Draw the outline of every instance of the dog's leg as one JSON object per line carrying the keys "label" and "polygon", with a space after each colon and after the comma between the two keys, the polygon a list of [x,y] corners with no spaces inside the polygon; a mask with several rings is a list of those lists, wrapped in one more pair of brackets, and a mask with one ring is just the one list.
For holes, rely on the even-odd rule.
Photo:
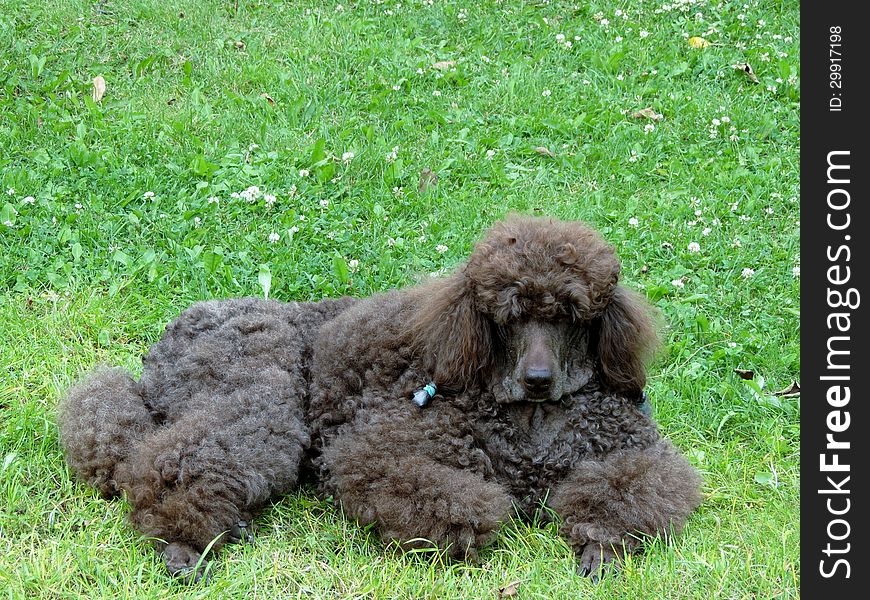
{"label": "dog's leg", "polygon": [[340,501],[346,513],[364,524],[375,523],[384,538],[399,541],[404,548],[426,547],[434,544],[455,559],[476,560],[478,548],[490,541],[500,523],[508,518],[512,507],[511,497],[501,486],[485,479],[483,474],[473,469],[474,451],[461,438],[451,439],[454,444],[435,444],[427,442],[418,425],[392,421],[381,425],[367,425],[359,430],[340,435],[324,451],[324,465],[327,469],[326,486]]}
{"label": "dog's leg", "polygon": [[[163,541],[163,553],[169,571],[196,581],[201,575],[200,556],[209,545],[214,552],[227,542],[251,540],[250,517],[269,497],[289,490],[296,484],[301,457],[309,442],[309,434],[303,423],[300,405],[274,376],[259,383],[237,390],[228,396],[211,398],[211,403],[190,412],[144,441],[121,480],[134,509],[129,519],[145,534]],[[200,564],[200,570],[191,576],[191,562]]]}
{"label": "dog's leg", "polygon": [[588,460],[578,463],[570,475],[553,489],[548,502],[564,520],[561,530],[578,556],[580,573],[597,577],[603,567],[637,546],[642,535],[667,535],[678,532],[701,499],[699,475],[669,441],[661,439],[654,444],[641,450],[623,450],[596,460]]}

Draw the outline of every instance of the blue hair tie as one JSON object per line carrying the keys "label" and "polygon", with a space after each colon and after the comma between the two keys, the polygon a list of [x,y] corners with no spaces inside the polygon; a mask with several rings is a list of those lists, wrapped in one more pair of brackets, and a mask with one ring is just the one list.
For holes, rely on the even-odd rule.
{"label": "blue hair tie", "polygon": [[420,408],[425,407],[436,394],[437,387],[434,382],[430,382],[421,389],[414,393],[413,400]]}

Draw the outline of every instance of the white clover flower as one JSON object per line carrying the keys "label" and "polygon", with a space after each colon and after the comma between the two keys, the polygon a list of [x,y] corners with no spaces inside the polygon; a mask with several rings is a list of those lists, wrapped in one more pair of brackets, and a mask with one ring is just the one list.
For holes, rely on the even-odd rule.
{"label": "white clover flower", "polygon": [[621,36],[616,36],[615,40],[615,43],[619,43],[623,41],[624,38]]}
{"label": "white clover flower", "polygon": [[604,18],[599,21],[601,25],[605,27],[609,25],[609,20],[605,18]]}
{"label": "white clover flower", "polygon": [[631,162],[636,162],[638,159],[638,155],[636,150],[631,150],[631,152],[628,160]]}
{"label": "white clover flower", "polygon": [[218,204],[220,200],[217,196],[210,196],[207,200],[208,205],[209,204]]}
{"label": "white clover flower", "polygon": [[306,169],[300,169],[299,174],[300,177],[303,178],[307,177],[310,175],[310,171]]}
{"label": "white clover flower", "polygon": [[741,277],[742,277],[746,279],[750,278],[755,275],[755,270],[747,267],[748,268],[744,268],[741,272]]}
{"label": "white clover flower", "polygon": [[559,42],[563,42],[565,39],[565,35],[561,33],[560,33],[556,35],[556,41]]}
{"label": "white clover flower", "polygon": [[36,200],[33,196],[27,196],[21,201],[25,204],[35,204]]}
{"label": "white clover flower", "polygon": [[327,199],[322,199],[319,201],[319,205],[324,209],[328,208],[329,204],[329,200]]}
{"label": "white clover flower", "polygon": [[713,118],[711,121],[712,125],[718,127],[721,123],[721,121],[717,118]]}
{"label": "white clover flower", "polygon": [[280,235],[275,232],[271,232],[268,237],[268,241],[271,243],[275,243],[276,242],[280,239]]}
{"label": "white clover flower", "polygon": [[690,242],[688,245],[688,251],[696,253],[700,252],[700,245],[696,242]]}
{"label": "white clover flower", "polygon": [[642,39],[647,37],[651,34],[648,31],[642,30],[639,33],[640,38],[642,38]]}
{"label": "white clover flower", "polygon": [[495,150],[491,149],[488,149],[486,153],[486,157],[488,160],[492,160],[492,159],[495,155]]}
{"label": "white clover flower", "polygon": [[5,220],[7,221],[3,221],[3,225],[10,228],[13,228],[14,226],[13,222],[10,220]]}
{"label": "white clover flower", "polygon": [[6,190],[7,195],[14,195],[16,191],[14,188],[11,187]]}
{"label": "white clover flower", "polygon": [[644,126],[644,134],[648,134],[656,129],[653,123],[649,123]]}
{"label": "white clover flower", "polygon": [[400,91],[401,87],[400,85],[396,85],[392,86],[393,91]]}
{"label": "white clover flower", "polygon": [[638,227],[639,223],[639,221],[636,217],[632,217],[628,219],[628,224],[633,227]]}
{"label": "white clover flower", "polygon": [[672,285],[678,288],[682,288],[685,286],[685,282],[681,279],[676,279],[671,281]]}
{"label": "white clover flower", "polygon": [[342,154],[342,161],[344,161],[346,165],[347,164],[355,157],[355,154],[351,151],[349,151]]}
{"label": "white clover flower", "polygon": [[795,279],[800,277],[800,270],[801,270],[800,266],[797,266],[792,268],[792,275]]}
{"label": "white clover flower", "polygon": [[155,193],[152,191],[146,191],[143,195],[143,199],[147,200],[152,199],[155,197]]}
{"label": "white clover flower", "polygon": [[301,221],[305,221],[306,220],[306,216],[304,214],[300,214],[299,216],[299,220]]}
{"label": "white clover flower", "polygon": [[448,250],[448,246],[442,244],[438,244],[435,249],[437,252],[442,254],[447,252]]}
{"label": "white clover flower", "polygon": [[299,227],[294,225],[295,226],[290,227],[289,230],[288,230],[291,235],[296,233],[300,231]]}
{"label": "white clover flower", "polygon": [[742,244],[739,238],[735,238],[732,243],[732,247],[738,248],[742,246]]}
{"label": "white clover flower", "polygon": [[202,219],[199,217],[194,217],[194,227],[197,228],[201,225]]}
{"label": "white clover flower", "polygon": [[263,197],[265,202],[267,206],[271,206],[275,203],[277,199],[275,195],[269,194],[265,194]]}
{"label": "white clover flower", "polygon": [[546,89],[542,92],[542,96],[544,97],[548,97],[552,94],[551,90],[547,89]]}
{"label": "white clover flower", "polygon": [[442,94],[443,93],[439,90],[434,90],[433,92],[433,96],[436,97],[440,97]]}
{"label": "white clover flower", "polygon": [[392,189],[392,193],[397,197],[403,197],[404,195],[403,188],[398,186],[394,186]]}
{"label": "white clover flower", "polygon": [[731,348],[735,348],[737,347],[737,343],[735,342],[729,342],[728,345]]}
{"label": "white clover flower", "polygon": [[356,272],[359,268],[359,260],[355,259],[352,259],[348,261],[347,265],[349,269],[353,272]]}
{"label": "white clover flower", "polygon": [[704,236],[708,236],[711,233],[712,229],[708,227],[702,231],[702,235]]}
{"label": "white clover flower", "polygon": [[491,61],[491,59],[485,55],[481,55],[481,58],[482,62],[486,63],[490,63]]}

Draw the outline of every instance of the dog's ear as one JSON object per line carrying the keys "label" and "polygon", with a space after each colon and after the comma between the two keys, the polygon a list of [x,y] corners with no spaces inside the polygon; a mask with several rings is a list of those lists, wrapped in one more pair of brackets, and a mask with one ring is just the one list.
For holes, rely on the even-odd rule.
{"label": "dog's ear", "polygon": [[658,345],[658,338],[653,317],[653,309],[640,295],[621,286],[616,286],[612,299],[600,318],[597,347],[604,387],[609,391],[625,394],[632,397],[640,395],[646,383],[646,373],[645,364]]}
{"label": "dog's ear", "polygon": [[482,371],[488,368],[491,361],[492,335],[490,322],[476,308],[472,291],[466,276],[461,271],[447,279],[431,283],[420,290],[426,294],[412,323],[415,346],[420,350],[425,366],[432,376],[436,384],[463,388],[476,381]]}

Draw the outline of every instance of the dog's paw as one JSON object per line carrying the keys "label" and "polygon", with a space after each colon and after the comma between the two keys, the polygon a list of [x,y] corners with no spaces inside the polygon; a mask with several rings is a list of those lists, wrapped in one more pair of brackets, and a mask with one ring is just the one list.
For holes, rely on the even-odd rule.
{"label": "dog's paw", "polygon": [[233,525],[229,531],[227,539],[229,543],[240,544],[240,543],[251,544],[254,542],[253,527],[249,521],[245,520],[240,520],[235,524]]}
{"label": "dog's paw", "polygon": [[612,549],[612,547],[603,545],[597,542],[588,542],[578,554],[578,574],[589,577],[592,581],[597,583],[606,568],[617,567],[619,554]]}
{"label": "dog's paw", "polygon": [[170,574],[183,580],[189,583],[197,583],[206,577],[206,562],[201,559],[201,555],[188,545],[176,542],[167,545],[163,552],[163,556],[167,569]]}

